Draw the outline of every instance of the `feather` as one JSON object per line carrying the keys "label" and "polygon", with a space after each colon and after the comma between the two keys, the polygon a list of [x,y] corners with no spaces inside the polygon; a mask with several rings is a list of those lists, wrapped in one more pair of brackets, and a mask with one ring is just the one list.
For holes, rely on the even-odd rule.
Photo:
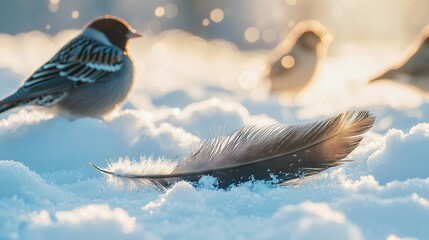
{"label": "feather", "polygon": [[0,104],[0,113],[4,112],[13,108],[17,106],[14,104],[1,104],[1,101]]}
{"label": "feather", "polygon": [[[168,186],[179,180],[185,180],[196,184],[202,176],[207,175],[217,178],[219,188],[226,188],[230,186],[252,180],[262,180],[280,183],[300,177],[316,174],[328,168],[337,166],[345,162],[344,158],[356,148],[362,139],[362,135],[373,126],[375,119],[368,111],[356,112],[347,112],[323,121],[303,125],[291,126],[286,126],[278,124],[267,126],[246,126],[225,137],[219,136],[213,139],[202,141],[197,148],[189,154],[183,157],[172,170],[167,173],[155,169],[149,173],[145,170],[145,174],[136,174],[136,171],[117,171],[110,169],[103,169],[91,163],[99,171],[112,176],[144,180],[162,186]],[[149,166],[143,164],[138,167],[144,168]]]}

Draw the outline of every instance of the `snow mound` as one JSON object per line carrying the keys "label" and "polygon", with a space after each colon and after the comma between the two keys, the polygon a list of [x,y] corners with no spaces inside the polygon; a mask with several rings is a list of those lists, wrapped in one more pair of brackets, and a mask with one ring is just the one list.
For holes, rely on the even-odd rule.
{"label": "snow mound", "polygon": [[54,203],[64,201],[74,196],[65,192],[60,188],[54,185],[49,184],[40,176],[36,173],[30,170],[21,163],[13,161],[0,161],[0,188],[2,189],[0,193],[0,199],[17,198],[22,199],[26,202],[34,204],[38,202],[49,201]]}
{"label": "snow mound", "polygon": [[[175,30],[132,42],[129,53],[135,59],[137,82],[123,110],[115,112],[105,120],[84,118],[70,121],[39,110],[14,110],[1,116],[0,127],[0,239],[77,239],[81,238],[130,239],[237,239],[253,238],[274,239],[282,238],[291,239],[325,238],[332,239],[426,239],[429,235],[427,224],[429,213],[429,181],[427,153],[429,126],[429,101],[414,91],[397,86],[382,84],[367,85],[366,79],[384,67],[379,59],[391,59],[385,48],[376,53],[361,46],[344,46],[322,64],[320,74],[314,82],[292,102],[277,96],[269,96],[262,81],[258,79],[264,68],[266,52],[244,52],[222,40],[207,41],[187,33]],[[353,161],[312,177],[296,186],[273,187],[260,182],[243,184],[226,191],[213,189],[214,178],[205,178],[200,181],[200,187],[195,187],[186,182],[179,182],[164,191],[144,186],[128,189],[117,183],[109,185],[105,177],[89,166],[88,161],[103,166],[118,159],[124,159],[117,165],[111,165],[112,170],[121,171],[135,164],[148,167],[157,158],[173,159],[189,152],[201,139],[215,136],[221,129],[225,135],[246,124],[280,123],[289,125],[323,119],[351,109],[370,110],[377,118],[376,126],[364,138],[360,145],[350,156]],[[24,33],[15,36],[0,34],[0,60],[1,96],[5,97],[66,42],[78,31],[65,31],[52,37],[39,32]],[[154,168],[138,168],[142,171],[170,171],[175,162],[161,162]]]}
{"label": "snow mound", "polygon": [[140,226],[136,222],[136,218],[131,216],[121,208],[111,208],[106,204],[91,204],[68,211],[59,211],[51,216],[47,211],[43,210],[38,213],[31,215],[31,222],[28,228],[23,235],[23,239],[52,239],[53,236],[63,239],[134,239],[138,237],[146,239],[158,239],[153,236],[142,231]]}
{"label": "snow mound", "polygon": [[372,166],[372,173],[380,183],[385,183],[390,182],[395,180],[404,181],[408,179],[419,178],[425,179],[429,177],[429,173],[427,169],[429,162],[428,156],[429,152],[427,146],[429,146],[429,123],[421,123],[411,128],[411,130],[407,133],[397,129],[391,129],[385,136],[383,147],[370,156],[368,161]]}

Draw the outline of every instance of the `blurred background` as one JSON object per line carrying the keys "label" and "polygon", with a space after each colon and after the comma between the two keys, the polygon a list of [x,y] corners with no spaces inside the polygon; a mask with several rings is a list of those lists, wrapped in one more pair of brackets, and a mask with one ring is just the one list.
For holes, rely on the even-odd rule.
{"label": "blurred background", "polygon": [[[414,126],[416,122],[429,121],[429,106],[418,92],[401,86],[383,84],[368,84],[369,80],[400,60],[410,45],[418,39],[422,30],[429,22],[429,0],[423,0],[269,0],[90,0],[2,0],[0,4],[0,56],[0,77],[1,81],[0,96],[6,96],[18,88],[21,82],[79,32],[92,19],[108,14],[123,18],[139,31],[144,33],[145,38],[130,42],[130,52],[135,60],[137,81],[125,107],[155,111],[165,106],[182,110],[193,103],[213,103],[210,99],[230,99],[241,104],[250,114],[268,114],[280,122],[297,123],[305,119],[321,118],[352,109],[362,109],[374,111],[380,119],[378,129],[386,130],[390,127]],[[268,83],[264,78],[268,55],[301,20],[318,20],[334,38],[329,46],[326,58],[318,58],[317,70],[311,82],[292,101],[288,98],[270,94]],[[308,65],[308,60],[300,64],[294,64],[295,68]],[[214,121],[213,126],[219,126],[218,122]]]}
{"label": "blurred background", "polygon": [[96,17],[106,14],[116,15],[128,21],[137,29],[148,35],[155,35],[169,29],[181,29],[206,39],[220,38],[232,42],[241,49],[271,49],[282,40],[297,22],[308,19],[316,19],[326,26],[331,34],[335,37],[335,42],[330,49],[331,54],[335,54],[344,44],[364,44],[370,47],[384,46],[401,47],[409,44],[429,21],[429,0],[350,0],[346,1],[328,0],[219,0],[176,0],[172,1],[160,0],[40,0],[9,0],[0,2],[1,15],[0,33],[14,34],[37,30],[53,35],[65,29],[76,28],[80,29],[89,21]]}

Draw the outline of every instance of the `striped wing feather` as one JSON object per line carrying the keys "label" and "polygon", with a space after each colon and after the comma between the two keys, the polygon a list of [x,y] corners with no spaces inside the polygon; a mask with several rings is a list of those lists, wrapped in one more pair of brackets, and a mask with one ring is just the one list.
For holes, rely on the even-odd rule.
{"label": "striped wing feather", "polygon": [[120,70],[123,64],[123,51],[116,47],[107,45],[87,37],[83,36],[79,36],[65,46],[49,61],[37,70],[24,84],[17,92],[0,102],[0,105],[10,104],[43,96],[59,94],[67,91],[75,87],[108,79],[111,75]]}

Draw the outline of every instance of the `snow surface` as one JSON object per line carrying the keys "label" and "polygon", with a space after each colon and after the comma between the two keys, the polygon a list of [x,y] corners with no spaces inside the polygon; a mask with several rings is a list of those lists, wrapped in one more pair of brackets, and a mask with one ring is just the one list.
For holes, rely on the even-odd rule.
{"label": "snow surface", "polygon": [[[115,112],[105,121],[97,119],[80,119],[72,121],[53,116],[40,109],[20,109],[1,115],[0,126],[0,191],[0,239],[389,239],[427,239],[429,235],[429,160],[427,156],[429,141],[429,105],[422,93],[396,85],[379,84],[369,85],[365,81],[388,64],[387,60],[400,56],[400,49],[370,49],[357,45],[346,46],[337,54],[326,59],[315,83],[298,96],[295,101],[268,95],[266,83],[258,79],[264,68],[266,52],[242,52],[229,43],[218,40],[208,42],[180,31],[168,31],[158,35],[133,42],[130,51],[136,62],[137,83],[132,94],[122,110]],[[227,134],[246,124],[279,122],[286,124],[304,123],[328,117],[350,109],[367,109],[377,116],[376,125],[349,158],[355,160],[302,181],[298,186],[274,187],[263,183],[245,184],[226,191],[213,189],[213,179],[204,178],[197,187],[181,181],[165,191],[145,186],[131,185],[120,181],[112,182],[89,166],[88,161],[103,166],[121,159],[150,160],[160,157],[173,161],[196,146],[199,140],[213,136],[220,131]],[[56,52],[59,47],[76,34],[74,29],[51,37],[37,31],[13,36],[0,34],[0,55],[9,57],[0,59],[1,97],[11,94],[30,73]]]}

